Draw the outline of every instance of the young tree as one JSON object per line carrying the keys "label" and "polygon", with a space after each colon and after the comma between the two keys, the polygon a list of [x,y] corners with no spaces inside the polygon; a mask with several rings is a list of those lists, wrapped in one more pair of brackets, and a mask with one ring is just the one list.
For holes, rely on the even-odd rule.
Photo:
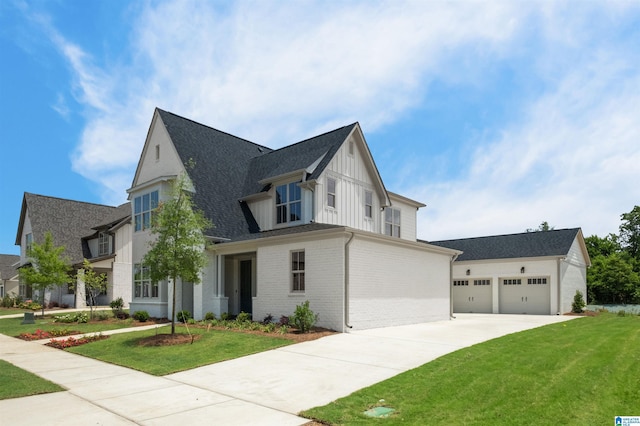
{"label": "young tree", "polygon": [[69,259],[63,255],[65,250],[64,246],[58,247],[54,246],[52,234],[46,231],[44,242],[41,244],[33,243],[31,248],[27,249],[27,256],[31,263],[19,269],[19,273],[20,277],[26,284],[39,291],[42,298],[42,314],[44,317],[44,294],[46,290],[55,286],[62,286],[71,282],[69,273],[71,269]]}
{"label": "young tree", "polygon": [[90,313],[90,318],[93,319],[94,315],[94,308],[96,304],[96,300],[100,293],[107,290],[107,275],[103,273],[99,273],[95,272],[91,263],[85,258],[83,261],[83,268],[77,272],[77,280],[84,282],[85,291],[87,296],[89,297]]}
{"label": "young tree", "polygon": [[173,295],[171,319],[171,334],[175,334],[176,302],[176,279],[180,278],[183,282],[200,283],[200,272],[206,263],[205,247],[206,243],[204,231],[212,226],[201,211],[196,210],[188,191],[187,178],[184,174],[179,176],[173,184],[169,199],[160,203],[154,214],[150,231],[156,236],[156,240],[150,243],[150,248],[142,262],[150,268],[150,277],[152,281],[171,280]]}

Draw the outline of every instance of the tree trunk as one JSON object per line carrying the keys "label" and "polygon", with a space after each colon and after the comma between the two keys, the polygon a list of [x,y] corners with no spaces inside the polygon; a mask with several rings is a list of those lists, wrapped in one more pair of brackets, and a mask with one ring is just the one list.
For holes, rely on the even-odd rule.
{"label": "tree trunk", "polygon": [[171,335],[175,334],[175,320],[176,314],[175,316],[176,300],[176,288],[175,277],[173,277],[172,280],[172,287],[173,291],[172,300],[172,304],[171,325]]}

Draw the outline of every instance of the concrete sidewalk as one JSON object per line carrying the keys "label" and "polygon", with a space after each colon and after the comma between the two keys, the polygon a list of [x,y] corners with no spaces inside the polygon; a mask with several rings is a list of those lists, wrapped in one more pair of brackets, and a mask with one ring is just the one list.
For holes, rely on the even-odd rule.
{"label": "concrete sidewalk", "polygon": [[541,316],[464,314],[454,320],[406,326],[375,329],[335,335],[162,377],[157,377],[36,344],[0,335],[0,358],[67,388],[67,392],[0,401],[0,409],[7,424],[125,424],[166,425],[186,422],[190,425],[207,424],[244,425],[302,425],[308,421],[295,415],[302,410],[322,405],[461,348],[515,332],[576,318],[568,316]]}

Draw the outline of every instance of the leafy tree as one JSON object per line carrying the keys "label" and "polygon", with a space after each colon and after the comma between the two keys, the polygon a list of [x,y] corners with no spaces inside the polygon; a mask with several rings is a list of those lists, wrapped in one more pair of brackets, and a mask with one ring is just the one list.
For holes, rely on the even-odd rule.
{"label": "leafy tree", "polygon": [[86,294],[89,298],[90,312],[90,317],[92,320],[94,316],[93,309],[96,304],[96,300],[102,291],[106,291],[108,283],[106,274],[102,273],[98,273],[94,271],[93,266],[87,259],[83,259],[83,269],[77,273],[77,279],[84,282],[85,290]]}
{"label": "leafy tree", "polygon": [[42,298],[42,314],[44,317],[44,294],[46,290],[55,286],[60,286],[71,283],[71,279],[69,273],[71,269],[69,259],[63,255],[65,248],[64,246],[54,246],[52,234],[46,231],[44,243],[40,244],[33,242],[31,247],[27,251],[27,256],[31,263],[19,269],[19,276],[26,284],[39,291]]}
{"label": "leafy tree", "polygon": [[608,256],[599,255],[592,259],[592,265],[587,272],[587,277],[589,285],[589,299],[597,301],[599,303],[633,303],[638,300],[640,284],[640,275],[634,269],[631,262],[621,253],[614,253]]}
{"label": "leafy tree", "polygon": [[593,235],[585,238],[585,242],[589,255],[593,259],[599,255],[606,256],[616,253],[620,253],[622,250],[618,236],[614,234],[610,234],[603,238]]}
{"label": "leafy tree", "polygon": [[183,282],[200,283],[200,272],[206,263],[206,255],[204,250],[206,245],[204,231],[212,226],[209,220],[205,218],[202,212],[195,209],[191,197],[187,191],[188,184],[186,175],[182,174],[173,182],[169,199],[160,203],[154,214],[151,227],[151,231],[157,238],[149,244],[151,248],[144,257],[143,263],[149,266],[151,280],[160,281],[169,278],[171,282],[173,293],[171,320],[171,333],[175,335],[176,301],[176,279],[180,277]]}
{"label": "leafy tree", "polygon": [[526,232],[532,232],[547,231],[552,230],[556,227],[552,226],[551,227],[547,221],[543,221],[536,229],[530,228],[527,229]]}
{"label": "leafy tree", "polygon": [[635,206],[632,211],[621,215],[622,223],[619,228],[620,234],[620,240],[622,248],[630,254],[634,258],[640,261],[640,206]]}

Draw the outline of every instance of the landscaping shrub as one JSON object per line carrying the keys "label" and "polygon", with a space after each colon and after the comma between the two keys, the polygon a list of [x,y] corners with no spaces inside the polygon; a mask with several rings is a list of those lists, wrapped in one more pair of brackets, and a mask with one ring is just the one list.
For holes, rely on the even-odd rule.
{"label": "landscaping shrub", "polygon": [[231,316],[228,312],[224,312],[220,315],[220,319],[223,321],[226,321],[230,319],[231,317]]}
{"label": "landscaping shrub", "polygon": [[127,312],[121,311],[118,312],[114,314],[117,319],[124,320],[128,319],[130,316]]}
{"label": "landscaping shrub", "polygon": [[272,314],[268,313],[264,318],[262,322],[262,324],[266,324],[265,325],[269,324],[273,322],[273,318]]}
{"label": "landscaping shrub", "polygon": [[50,301],[47,307],[50,309],[57,308],[59,307],[59,303],[55,301]]}
{"label": "landscaping shrub", "polygon": [[110,318],[111,316],[109,313],[105,312],[96,312],[94,316],[98,321],[104,321]]}
{"label": "landscaping shrub", "polygon": [[621,310],[617,312],[617,316],[621,317],[625,317],[626,316],[626,312],[625,310]]}
{"label": "landscaping shrub", "polygon": [[252,318],[251,319],[251,314],[244,312],[240,312],[237,317],[236,320],[238,322],[250,322]]}
{"label": "landscaping shrub", "polygon": [[572,306],[572,312],[575,313],[581,313],[583,312],[586,305],[583,295],[579,290],[576,290],[573,301]]}
{"label": "landscaping shrub", "polygon": [[187,310],[182,310],[177,313],[176,317],[179,322],[181,322],[185,323],[192,317],[190,312]]}
{"label": "landscaping shrub", "polygon": [[87,323],[89,319],[89,315],[84,312],[74,312],[76,313],[71,313],[63,315],[54,316],[54,322],[67,323]]}
{"label": "landscaping shrub", "polygon": [[124,303],[123,299],[120,297],[110,302],[110,306],[112,310],[114,315],[116,318],[120,318],[119,314],[123,312]]}
{"label": "landscaping shrub", "polygon": [[42,309],[42,305],[38,303],[31,300],[26,300],[17,306],[21,309],[30,309],[35,311],[40,310]]}
{"label": "landscaping shrub", "polygon": [[149,313],[146,311],[142,310],[134,313],[133,318],[141,322],[146,322],[150,317]]}
{"label": "landscaping shrub", "polygon": [[290,317],[290,321],[300,332],[305,333],[309,332],[314,325],[317,321],[319,315],[314,313],[309,306],[309,302],[308,300],[301,304],[302,305],[297,305],[293,315]]}
{"label": "landscaping shrub", "polygon": [[14,305],[15,301],[16,300],[8,295],[5,295],[2,299],[2,307],[8,308],[12,308]]}
{"label": "landscaping shrub", "polygon": [[284,326],[288,326],[290,322],[290,320],[288,316],[282,315],[279,320],[279,325]]}
{"label": "landscaping shrub", "polygon": [[204,319],[207,321],[212,321],[216,319],[216,317],[214,313],[212,312],[207,312]]}

